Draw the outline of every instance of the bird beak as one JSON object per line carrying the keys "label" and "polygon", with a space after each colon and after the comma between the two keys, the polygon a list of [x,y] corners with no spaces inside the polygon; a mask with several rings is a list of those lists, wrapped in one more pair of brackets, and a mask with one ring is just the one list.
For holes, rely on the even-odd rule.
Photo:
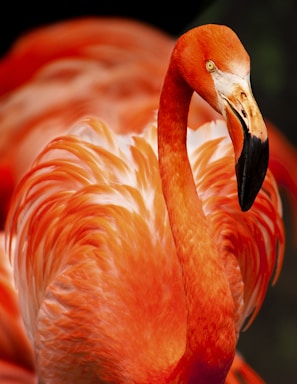
{"label": "bird beak", "polygon": [[236,164],[235,166],[237,181],[239,203],[242,211],[246,211],[251,208],[264,180],[268,166],[269,154],[269,149],[267,131],[262,115],[254,98],[248,80],[240,83],[233,83],[232,91],[228,96],[221,94],[224,106],[224,114],[226,119],[229,132],[234,147]]}

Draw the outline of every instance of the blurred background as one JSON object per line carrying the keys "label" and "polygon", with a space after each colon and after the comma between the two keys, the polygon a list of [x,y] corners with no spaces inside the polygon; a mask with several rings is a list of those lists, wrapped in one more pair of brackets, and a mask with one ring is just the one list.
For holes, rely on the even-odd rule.
{"label": "blurred background", "polygon": [[[5,11],[1,10],[0,37],[0,54],[4,55],[15,39],[23,33],[33,28],[56,21],[84,15],[103,15],[126,16],[147,22],[167,32],[173,36],[177,36],[188,28],[205,23],[217,23],[229,25],[237,33],[251,57],[251,79],[254,95],[264,116],[268,118],[282,130],[292,143],[297,146],[296,118],[297,102],[296,90],[297,84],[296,58],[297,38],[297,28],[296,17],[297,3],[293,0],[265,0],[260,2],[255,0],[246,1],[230,0],[207,0],[198,2],[186,1],[161,7],[160,2],[139,3],[138,5],[128,1],[122,2],[117,5],[106,2],[85,1],[77,3],[71,2],[71,7],[61,1],[55,5],[53,2],[21,2],[17,5],[6,3]],[[292,219],[284,201],[284,215],[287,228],[287,243],[286,254],[282,273],[276,285],[270,288],[262,309],[256,320],[248,330],[240,335],[239,349],[249,362],[269,384],[295,384],[297,375],[297,256],[293,246]],[[293,169],[297,164],[291,164]]]}

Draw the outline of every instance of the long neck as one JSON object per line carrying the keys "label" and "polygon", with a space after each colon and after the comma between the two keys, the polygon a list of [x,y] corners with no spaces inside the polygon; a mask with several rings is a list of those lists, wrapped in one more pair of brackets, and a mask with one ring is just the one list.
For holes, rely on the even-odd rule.
{"label": "long neck", "polygon": [[172,382],[185,383],[223,383],[232,362],[236,345],[236,340],[234,322],[234,306],[229,286],[217,248],[211,237],[201,202],[197,194],[187,153],[186,144],[187,119],[190,102],[193,92],[180,75],[172,63],[167,74],[161,96],[158,117],[158,140],[159,164],[164,197],[166,202],[173,236],[175,241],[178,257],[182,268],[188,313],[186,350],[176,369]]}

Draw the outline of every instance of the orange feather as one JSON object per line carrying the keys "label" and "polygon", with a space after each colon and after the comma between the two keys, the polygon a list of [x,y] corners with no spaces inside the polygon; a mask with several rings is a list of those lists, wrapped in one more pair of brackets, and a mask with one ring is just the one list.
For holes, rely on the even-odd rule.
{"label": "orange feather", "polygon": [[19,308],[17,293],[13,283],[13,274],[11,266],[9,262],[8,257],[4,250],[4,233],[0,233],[0,295],[1,299],[0,304],[0,319],[1,323],[0,332],[0,383],[32,384],[35,380],[35,371],[33,353],[31,345],[26,335]]}

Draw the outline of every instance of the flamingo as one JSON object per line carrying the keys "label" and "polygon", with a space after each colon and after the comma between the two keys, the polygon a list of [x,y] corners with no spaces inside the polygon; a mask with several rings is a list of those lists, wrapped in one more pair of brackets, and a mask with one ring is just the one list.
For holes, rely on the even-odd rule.
{"label": "flamingo", "polygon": [[[11,194],[14,186],[36,153],[49,138],[64,131],[69,124],[77,118],[78,114],[90,112],[103,116],[116,131],[139,131],[152,116],[152,111],[156,106],[163,72],[173,44],[172,38],[157,30],[136,21],[116,18],[84,18],[82,19],[70,20],[36,29],[19,39],[0,63],[0,78],[2,97],[0,111],[2,135],[0,149],[2,164],[0,171],[1,182],[2,222],[4,222]],[[18,359],[11,359],[11,351],[15,350],[15,356],[20,355],[19,348],[23,348],[27,357],[32,355],[25,333],[9,344],[3,341],[3,361],[0,380],[15,377],[16,369],[20,364]],[[238,383],[238,377],[248,377],[252,383],[263,383],[242,358],[236,357],[227,379],[228,383]],[[197,97],[194,101],[195,108],[191,110],[191,125],[200,125],[204,122],[220,117],[201,98]],[[15,335],[15,328],[22,330],[18,314],[12,322],[10,306],[2,306],[1,326]],[[109,91],[109,101],[105,91],[103,106],[101,92],[107,88],[110,82],[116,82],[118,90],[125,95],[124,102],[118,95],[115,99]],[[10,274],[2,282],[4,291],[15,292]],[[19,378],[20,382],[27,382],[29,373],[31,382],[35,382],[34,374],[26,372]],[[62,93],[64,99],[51,98],[48,91],[50,87],[55,89],[52,94]],[[129,85],[129,98],[126,91],[127,77],[135,84],[136,93]],[[72,79],[73,86],[68,80],[67,92],[63,92],[63,79]],[[105,105],[113,105],[112,118]],[[86,65],[85,59],[101,65]],[[50,115],[55,122],[55,130],[50,124]],[[16,298],[9,296],[16,307]],[[77,94],[79,94],[79,109],[74,106],[78,104]],[[95,87],[90,87],[94,82],[98,82]],[[78,92],[75,84],[80,83]],[[3,258],[3,265],[9,262]],[[119,118],[115,117],[117,108]],[[139,101],[140,88],[142,96]],[[130,105],[133,105],[132,116]],[[45,98],[45,103],[39,102]],[[39,103],[34,103],[37,98]],[[17,108],[18,113],[13,112]]]}
{"label": "flamingo", "polygon": [[[239,331],[250,324],[258,313],[274,270],[274,282],[281,271],[284,241],[281,205],[276,183],[268,166],[267,131],[249,85],[249,57],[238,38],[227,26],[206,25],[192,29],[179,38],[174,48],[161,93],[157,119],[138,134],[120,134],[111,130],[105,122],[93,117],[78,122],[66,135],[57,137],[44,147],[16,189],[7,221],[8,251],[13,262],[22,315],[29,336],[34,346],[37,373],[42,383],[82,382],[189,383],[224,383],[234,358]],[[208,123],[195,130],[187,129],[188,112],[193,91],[198,93],[227,120]],[[252,153],[257,162],[249,160]]]}

